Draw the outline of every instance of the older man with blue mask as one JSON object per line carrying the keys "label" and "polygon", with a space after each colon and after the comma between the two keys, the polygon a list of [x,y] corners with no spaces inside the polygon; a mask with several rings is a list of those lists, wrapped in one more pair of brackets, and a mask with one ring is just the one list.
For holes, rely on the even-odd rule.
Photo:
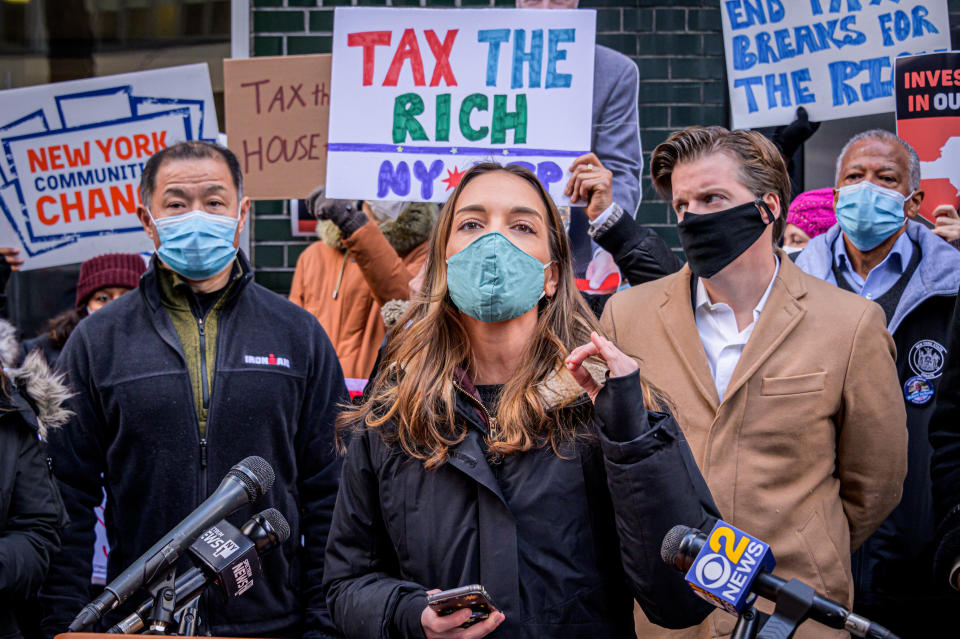
{"label": "older man with blue mask", "polygon": [[[857,610],[903,636],[912,636],[919,631],[913,611],[922,609],[931,629],[944,627],[960,598],[933,583],[931,576],[932,542],[936,525],[931,501],[929,423],[936,401],[947,351],[949,327],[960,281],[960,252],[916,220],[924,194],[920,187],[920,160],[912,147],[890,132],[874,129],[853,137],[843,149],[837,163],[835,195],[837,225],[811,241],[797,259],[797,265],[806,272],[880,304],[886,314],[887,326],[897,346],[897,367],[906,408],[909,437],[908,468],[901,503],[853,557]],[[939,621],[931,616],[944,615]]]}

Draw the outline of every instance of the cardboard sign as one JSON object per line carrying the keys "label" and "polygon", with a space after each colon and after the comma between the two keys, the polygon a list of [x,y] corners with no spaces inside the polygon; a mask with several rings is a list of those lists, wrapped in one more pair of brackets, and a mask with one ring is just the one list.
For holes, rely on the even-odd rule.
{"label": "cardboard sign", "polygon": [[733,128],[752,128],[787,124],[794,120],[797,107],[804,106],[813,122],[894,111],[893,82],[894,59],[899,56],[950,50],[950,32],[946,0],[724,0],[721,7]]}
{"label": "cardboard sign", "polygon": [[324,181],[326,166],[326,150],[330,100],[330,75],[331,55],[284,56],[224,60],[226,126],[228,145],[239,159],[244,176],[244,194],[254,199],[280,199],[305,197]]}
{"label": "cardboard sign", "polygon": [[960,53],[952,52],[901,58],[896,62],[896,81],[897,127],[898,135],[914,147],[921,162],[921,187],[926,193],[919,213],[935,223],[932,212],[938,205],[945,204],[960,206]]}
{"label": "cardboard sign", "polygon": [[444,202],[467,169],[479,161],[522,164],[535,172],[558,204],[568,201],[562,192],[572,160],[590,150],[596,16],[593,10],[390,9],[336,8],[335,13],[329,155],[326,184],[329,197]]}
{"label": "cardboard sign", "polygon": [[19,247],[25,270],[79,262],[102,253],[153,251],[153,246],[135,215],[140,200],[138,190],[142,168],[151,154],[179,141],[217,138],[217,121],[207,65],[198,64],[0,91],[0,112],[6,116],[0,126],[0,245]]}

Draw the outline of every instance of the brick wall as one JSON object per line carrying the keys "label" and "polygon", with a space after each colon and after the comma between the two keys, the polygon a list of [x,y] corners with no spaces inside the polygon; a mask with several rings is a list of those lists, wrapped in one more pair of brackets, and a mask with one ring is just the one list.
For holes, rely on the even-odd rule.
{"label": "brick wall", "polygon": [[[639,112],[642,142],[647,166],[650,151],[672,131],[688,125],[728,124],[728,116],[719,0],[581,0],[580,7],[597,9],[598,42],[620,51],[635,60],[640,71]],[[288,55],[330,52],[334,6],[415,6],[450,7],[515,6],[512,0],[252,0],[252,55]],[[256,202],[253,219],[253,257],[257,281],[281,293],[288,292],[296,260],[309,243],[292,237],[285,202]],[[656,228],[673,248],[678,246],[674,215],[668,206],[657,197],[646,172],[642,178],[643,196],[637,220]],[[954,49],[960,47],[960,0],[949,0]]]}

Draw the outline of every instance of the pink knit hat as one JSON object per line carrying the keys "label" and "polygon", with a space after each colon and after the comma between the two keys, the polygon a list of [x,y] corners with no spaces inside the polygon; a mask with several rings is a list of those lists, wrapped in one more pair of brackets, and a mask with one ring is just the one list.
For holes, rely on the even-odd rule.
{"label": "pink knit hat", "polygon": [[143,259],[139,254],[122,253],[101,255],[82,262],[77,285],[76,305],[77,309],[84,305],[95,292],[103,288],[120,287],[131,289],[136,288],[140,277],[147,269]]}
{"label": "pink knit hat", "polygon": [[786,223],[795,225],[806,233],[811,238],[823,233],[837,222],[834,210],[834,196],[833,189],[828,187],[801,193],[793,200],[789,207]]}

